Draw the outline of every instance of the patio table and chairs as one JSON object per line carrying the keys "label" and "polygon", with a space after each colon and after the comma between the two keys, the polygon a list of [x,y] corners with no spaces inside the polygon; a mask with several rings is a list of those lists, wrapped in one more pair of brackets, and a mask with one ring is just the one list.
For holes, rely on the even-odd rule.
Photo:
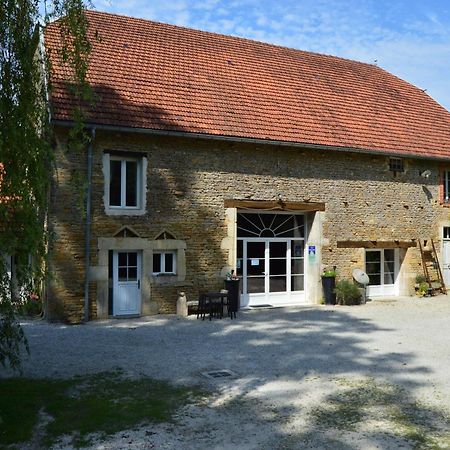
{"label": "patio table and chairs", "polygon": [[[214,291],[200,294],[197,314],[197,318],[201,317],[203,321],[208,314],[211,321],[213,317],[222,319],[223,315],[224,307],[227,307],[227,312],[229,317],[233,318],[232,312],[231,312],[229,307],[228,292],[224,290],[220,291]],[[234,317],[236,317],[235,312],[234,313]]]}
{"label": "patio table and chairs", "polygon": [[227,309],[227,314],[231,319],[236,318],[236,313],[239,308],[239,296],[240,292],[239,287],[239,280],[237,279],[225,281],[225,289],[200,294],[198,303],[197,318],[201,317],[203,321],[208,313],[210,321],[214,317],[222,319],[223,317],[223,313],[225,306]]}

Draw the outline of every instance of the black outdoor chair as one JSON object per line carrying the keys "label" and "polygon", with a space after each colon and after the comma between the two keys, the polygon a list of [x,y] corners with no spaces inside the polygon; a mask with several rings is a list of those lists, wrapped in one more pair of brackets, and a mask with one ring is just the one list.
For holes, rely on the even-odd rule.
{"label": "black outdoor chair", "polygon": [[200,294],[199,297],[197,313],[197,320],[200,316],[204,321],[205,316],[210,313],[210,305],[208,300],[205,294]]}

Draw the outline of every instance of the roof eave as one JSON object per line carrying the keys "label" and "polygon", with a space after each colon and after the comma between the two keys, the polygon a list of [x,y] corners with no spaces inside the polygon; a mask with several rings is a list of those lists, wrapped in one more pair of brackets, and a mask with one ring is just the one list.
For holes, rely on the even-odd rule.
{"label": "roof eave", "polygon": [[[202,139],[259,144],[293,147],[293,148],[312,149],[327,151],[333,151],[349,153],[354,153],[385,156],[390,157],[399,157],[423,160],[450,161],[450,157],[427,155],[422,155],[414,153],[402,152],[398,152],[394,150],[380,150],[352,147],[332,146],[320,144],[316,144],[268,139],[251,138],[235,136],[231,136],[203,133],[185,132],[173,130],[161,130],[146,128],[140,128],[112,125],[99,124],[88,122],[84,125],[90,129],[105,130],[126,133],[133,133],[151,135]],[[74,122],[69,120],[62,120],[52,119],[51,123],[56,126],[69,127],[73,126]]]}

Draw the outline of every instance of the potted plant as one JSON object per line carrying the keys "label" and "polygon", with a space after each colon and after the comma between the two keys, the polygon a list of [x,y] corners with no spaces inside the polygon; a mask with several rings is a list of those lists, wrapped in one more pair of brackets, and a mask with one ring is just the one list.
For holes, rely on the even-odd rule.
{"label": "potted plant", "polygon": [[325,304],[330,305],[336,305],[336,293],[335,295],[336,277],[337,273],[336,270],[336,266],[333,266],[333,269],[328,269],[324,270],[321,277],[322,281],[322,285],[325,299]]}

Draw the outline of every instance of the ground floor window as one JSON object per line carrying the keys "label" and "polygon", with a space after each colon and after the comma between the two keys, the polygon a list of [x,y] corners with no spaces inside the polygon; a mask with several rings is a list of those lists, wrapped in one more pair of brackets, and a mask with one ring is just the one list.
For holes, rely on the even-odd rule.
{"label": "ground floor window", "polygon": [[366,272],[369,277],[369,285],[393,284],[395,281],[395,249],[386,249],[382,250],[366,250]]}
{"label": "ground floor window", "polygon": [[176,273],[176,251],[164,251],[160,252],[153,252],[153,275],[162,275],[160,274],[175,275]]}

